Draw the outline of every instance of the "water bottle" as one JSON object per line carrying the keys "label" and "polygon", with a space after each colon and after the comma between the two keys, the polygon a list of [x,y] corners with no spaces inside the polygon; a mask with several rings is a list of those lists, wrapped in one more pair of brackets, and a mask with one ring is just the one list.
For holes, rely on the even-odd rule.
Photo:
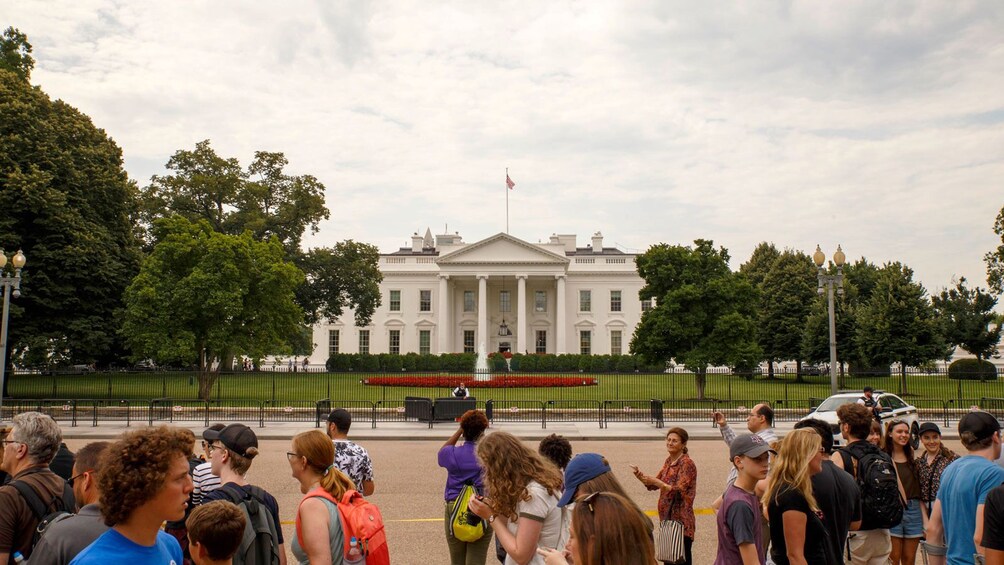
{"label": "water bottle", "polygon": [[357,538],[352,537],[350,541],[350,547],[343,560],[344,565],[364,565],[366,561],[364,556],[359,546]]}
{"label": "water bottle", "polygon": [[23,555],[19,552],[15,552],[13,555],[13,559],[14,563],[21,563],[25,562],[25,559]]}

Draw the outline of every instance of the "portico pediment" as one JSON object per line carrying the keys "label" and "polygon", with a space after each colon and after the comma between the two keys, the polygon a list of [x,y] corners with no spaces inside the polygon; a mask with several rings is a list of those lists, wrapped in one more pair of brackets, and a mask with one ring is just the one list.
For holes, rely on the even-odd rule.
{"label": "portico pediment", "polygon": [[435,262],[440,265],[481,265],[504,264],[526,264],[563,266],[569,264],[569,259],[564,256],[542,248],[504,233],[500,233],[439,257]]}

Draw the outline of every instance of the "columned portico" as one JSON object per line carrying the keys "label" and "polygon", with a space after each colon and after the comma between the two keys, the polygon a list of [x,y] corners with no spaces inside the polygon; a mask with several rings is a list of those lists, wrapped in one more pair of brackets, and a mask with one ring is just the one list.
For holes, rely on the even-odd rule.
{"label": "columned portico", "polygon": [[480,345],[484,343],[486,350],[489,346],[487,328],[488,315],[487,308],[487,283],[488,275],[477,275],[478,283],[478,334],[477,338],[476,349],[480,352]]}
{"label": "columned portico", "polygon": [[449,344],[451,333],[448,328],[452,326],[450,322],[450,312],[449,281],[450,275],[446,274],[439,274],[439,281],[438,328],[437,326],[438,346],[439,353],[451,351],[450,344]]}
{"label": "columned portico", "polygon": [[567,354],[566,335],[566,296],[565,283],[566,276],[563,274],[555,275],[556,283],[556,327],[555,331],[556,343],[556,354]]}
{"label": "columned portico", "polygon": [[519,353],[524,353],[528,351],[527,344],[527,326],[526,287],[527,275],[521,274],[516,276],[517,280],[517,347],[516,351]]}

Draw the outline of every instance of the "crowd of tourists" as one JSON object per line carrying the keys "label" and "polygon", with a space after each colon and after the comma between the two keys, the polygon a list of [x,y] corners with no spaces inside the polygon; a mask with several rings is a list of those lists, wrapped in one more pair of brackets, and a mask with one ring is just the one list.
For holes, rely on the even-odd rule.
{"label": "crowd of tourists", "polygon": [[[184,428],[152,427],[127,432],[114,441],[93,441],[71,454],[55,421],[37,411],[18,414],[4,434],[0,477],[0,564],[261,564],[286,565],[287,546],[298,564],[385,564],[391,560],[379,508],[369,498],[376,491],[372,460],[365,449],[347,438],[352,414],[337,408],[328,416],[327,433],[315,429],[293,436],[287,454],[290,473],[304,494],[295,511],[295,534],[284,539],[276,497],[246,479],[260,448],[254,430],[242,424],[215,424],[202,431],[200,454],[194,432]],[[735,431],[721,412],[711,414],[728,449],[731,472],[714,504],[717,544],[714,565],[854,565],[916,564],[920,552],[927,563],[1004,565],[1004,469],[1001,465],[1002,427],[993,415],[975,409],[958,421],[959,437],[966,453],[958,456],[942,444],[940,427],[928,421],[919,426],[919,447],[908,421],[890,420],[875,434],[876,414],[864,397],[837,410],[844,447],[834,449],[834,428],[815,418],[800,421],[780,441],[774,431],[772,406],[763,402],[750,410],[743,432]],[[631,465],[633,476],[654,495],[650,500],[632,500],[601,453],[574,454],[570,441],[553,433],[534,449],[504,430],[491,432],[484,412],[470,410],[438,452],[438,464],[448,472],[444,493],[444,534],[451,565],[481,565],[496,559],[505,565],[617,565],[692,564],[698,465],[688,454],[689,434],[678,426],[666,431],[666,461],[655,473]],[[641,507],[656,502],[658,518],[654,523]]]}

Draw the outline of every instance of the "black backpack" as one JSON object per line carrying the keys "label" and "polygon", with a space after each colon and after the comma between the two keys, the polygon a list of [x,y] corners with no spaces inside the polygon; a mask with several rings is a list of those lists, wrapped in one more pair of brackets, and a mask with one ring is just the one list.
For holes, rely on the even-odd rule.
{"label": "black backpack", "polygon": [[[860,490],[862,517],[861,530],[888,529],[900,523],[903,517],[904,505],[898,486],[897,474],[894,463],[889,455],[872,444],[865,441],[857,441],[843,448],[852,459],[850,469],[845,458],[844,469],[855,477]],[[853,470],[853,461],[857,461],[857,471]]]}
{"label": "black backpack", "polygon": [[44,502],[34,488],[22,480],[18,479],[10,482],[9,485],[16,489],[38,522],[37,526],[33,534],[31,548],[35,547],[49,526],[74,514],[76,503],[71,487],[64,480],[62,494],[48,503]]}
{"label": "black backpack", "polygon": [[278,565],[280,561],[279,556],[277,526],[270,511],[263,501],[265,491],[258,487],[250,486],[250,493],[239,487],[235,487],[228,484],[218,489],[232,502],[244,512],[246,520],[244,533],[237,551],[233,558],[233,565]]}

